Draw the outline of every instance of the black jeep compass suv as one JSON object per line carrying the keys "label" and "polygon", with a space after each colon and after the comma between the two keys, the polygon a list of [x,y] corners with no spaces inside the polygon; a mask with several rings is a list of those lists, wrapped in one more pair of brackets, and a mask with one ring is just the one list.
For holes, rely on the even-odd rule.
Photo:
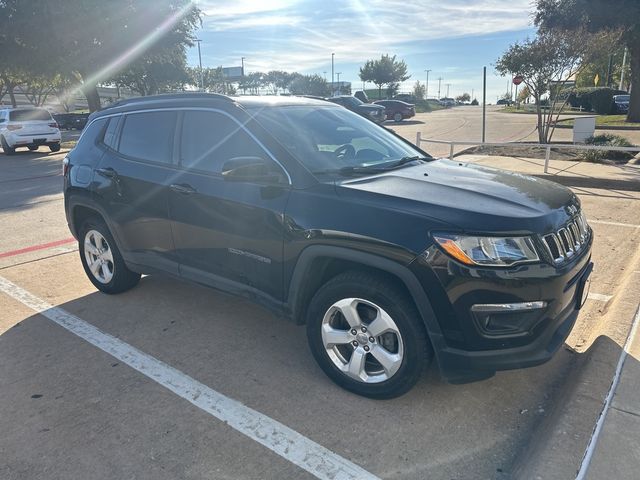
{"label": "black jeep compass suv", "polygon": [[340,386],[367,397],[388,398],[407,392],[434,356],[443,377],[453,383],[487,378],[499,370],[537,365],[549,359],[568,336],[588,291],[592,234],[575,195],[564,187],[541,179],[433,157],[391,132],[339,106],[322,101],[292,97],[230,97],[195,93],[128,99],[92,116],[75,149],[64,160],[65,206],[69,227],[79,242],[81,262],[91,282],[104,293],[118,293],[134,287],[143,273],[165,273],[249,298],[306,327],[310,349],[324,372]]}

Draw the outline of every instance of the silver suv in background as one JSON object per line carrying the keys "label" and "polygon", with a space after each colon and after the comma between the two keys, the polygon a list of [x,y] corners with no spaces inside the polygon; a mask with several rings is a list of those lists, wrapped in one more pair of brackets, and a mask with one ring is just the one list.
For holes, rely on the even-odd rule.
{"label": "silver suv in background", "polygon": [[61,134],[58,125],[47,110],[39,108],[12,108],[8,109],[0,109],[0,144],[7,155],[14,155],[17,147],[25,147],[32,151],[36,150],[41,146],[48,146],[51,152],[56,152],[60,150]]}

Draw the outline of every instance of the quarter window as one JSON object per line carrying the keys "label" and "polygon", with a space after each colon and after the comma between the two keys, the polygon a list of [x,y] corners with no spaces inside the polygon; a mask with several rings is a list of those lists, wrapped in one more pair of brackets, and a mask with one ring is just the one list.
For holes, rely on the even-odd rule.
{"label": "quarter window", "polygon": [[181,163],[183,167],[215,173],[220,173],[225,162],[231,158],[253,156],[265,157],[265,153],[262,149],[241,126],[227,116],[219,113],[204,111],[186,111],[183,120],[181,140]]}
{"label": "quarter window", "polygon": [[116,134],[118,126],[122,117],[121,116],[117,116],[109,119],[109,123],[105,131],[104,138],[104,144],[111,148],[115,150],[117,147],[117,138]]}
{"label": "quarter window", "polygon": [[119,147],[119,152],[125,155],[139,159],[162,163],[171,163],[174,131],[177,116],[175,111],[159,111],[157,112],[150,112],[129,114],[125,116]]}

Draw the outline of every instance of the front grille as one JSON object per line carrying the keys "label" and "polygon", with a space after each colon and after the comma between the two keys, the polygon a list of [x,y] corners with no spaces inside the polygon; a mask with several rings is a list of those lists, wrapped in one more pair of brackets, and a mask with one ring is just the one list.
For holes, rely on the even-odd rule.
{"label": "front grille", "polygon": [[580,252],[584,246],[588,243],[590,234],[590,229],[583,214],[581,212],[555,232],[550,233],[543,236],[543,242],[550,256],[555,264],[560,264],[570,259]]}

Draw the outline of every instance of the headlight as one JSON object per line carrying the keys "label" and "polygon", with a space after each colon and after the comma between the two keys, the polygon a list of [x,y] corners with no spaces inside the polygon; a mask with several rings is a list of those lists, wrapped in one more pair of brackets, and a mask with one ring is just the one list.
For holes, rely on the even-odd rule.
{"label": "headlight", "polygon": [[496,266],[507,266],[518,263],[539,261],[539,257],[535,249],[532,239],[528,237],[485,237],[443,234],[437,234],[433,237],[446,253],[455,259],[467,265]]}

